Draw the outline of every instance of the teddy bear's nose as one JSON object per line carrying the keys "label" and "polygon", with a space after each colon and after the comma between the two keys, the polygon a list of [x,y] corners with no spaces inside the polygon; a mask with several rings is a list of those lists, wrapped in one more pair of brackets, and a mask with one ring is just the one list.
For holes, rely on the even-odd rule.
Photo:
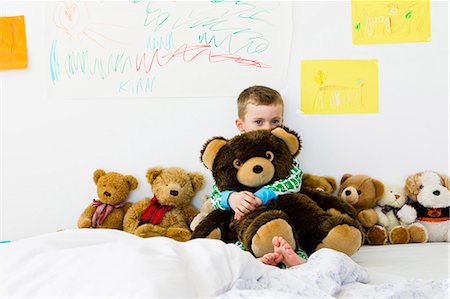
{"label": "teddy bear's nose", "polygon": [[104,194],[105,196],[110,197],[111,195],[109,192],[105,191]]}
{"label": "teddy bear's nose", "polygon": [[263,171],[263,167],[259,166],[261,165],[257,165],[253,167],[253,172],[259,174],[257,173],[261,173]]}
{"label": "teddy bear's nose", "polygon": [[440,195],[440,191],[436,190],[432,193],[436,196],[439,196]]}
{"label": "teddy bear's nose", "polygon": [[351,191],[350,190],[346,190],[345,193],[346,197],[347,196],[351,195]]}
{"label": "teddy bear's nose", "polygon": [[394,195],[395,199],[399,199],[400,197],[400,195],[398,194],[396,194]]}
{"label": "teddy bear's nose", "polygon": [[179,192],[176,190],[170,190],[170,195],[175,196],[177,196]]}

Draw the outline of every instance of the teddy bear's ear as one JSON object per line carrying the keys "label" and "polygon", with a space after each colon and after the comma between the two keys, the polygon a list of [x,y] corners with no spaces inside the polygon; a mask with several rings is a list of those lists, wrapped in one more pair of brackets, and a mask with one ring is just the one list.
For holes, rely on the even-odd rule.
{"label": "teddy bear's ear", "polygon": [[280,127],[277,127],[271,131],[274,135],[281,139],[286,143],[291,154],[294,156],[297,154],[300,149],[300,140],[299,138],[296,134],[287,132],[284,128]]}
{"label": "teddy bear's ear", "polygon": [[419,190],[420,182],[418,182],[420,174],[421,173],[419,173],[412,175],[408,176],[405,182],[404,189],[405,195],[410,198],[414,200],[418,199],[417,198],[417,194],[419,193]]}
{"label": "teddy bear's ear", "polygon": [[340,184],[341,186],[348,178],[352,177],[352,174],[347,174],[349,173],[345,174],[344,174],[341,179]]}
{"label": "teddy bear's ear", "polygon": [[163,168],[159,167],[156,167],[148,169],[146,176],[147,180],[150,183],[148,184],[152,184],[155,179],[162,173]]}
{"label": "teddy bear's ear", "polygon": [[100,177],[104,176],[106,173],[105,171],[101,169],[97,169],[94,173],[93,175],[93,179],[95,183],[96,185]]}
{"label": "teddy bear's ear", "polygon": [[204,182],[204,178],[200,173],[194,172],[190,172],[189,175],[193,188],[194,192],[195,192],[199,191],[202,187]]}
{"label": "teddy bear's ear", "polygon": [[381,181],[374,179],[372,179],[372,182],[374,185],[376,193],[376,197],[377,199],[381,198],[381,197],[384,193],[384,185]]}
{"label": "teddy bear's ear", "polygon": [[125,179],[128,183],[130,186],[130,191],[133,190],[135,190],[138,186],[138,182],[136,178],[130,175],[126,175],[125,178]]}
{"label": "teddy bear's ear", "polygon": [[335,191],[337,187],[336,181],[333,177],[327,176],[323,177],[326,179],[328,183],[332,186],[332,190],[331,193]]}
{"label": "teddy bear's ear", "polygon": [[222,147],[226,145],[227,141],[225,138],[221,137],[214,137],[206,142],[201,151],[201,160],[204,165],[210,170],[212,171],[213,164],[218,152]]}
{"label": "teddy bear's ear", "polygon": [[450,179],[449,177],[445,175],[439,174],[439,175],[441,178],[442,183],[444,187],[446,187],[449,191],[450,189]]}

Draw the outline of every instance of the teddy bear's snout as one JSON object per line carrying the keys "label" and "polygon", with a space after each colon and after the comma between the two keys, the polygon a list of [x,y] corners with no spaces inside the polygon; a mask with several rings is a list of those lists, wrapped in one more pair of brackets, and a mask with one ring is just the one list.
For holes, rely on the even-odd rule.
{"label": "teddy bear's snout", "polygon": [[170,195],[175,196],[176,196],[180,193],[176,190],[170,190]]}
{"label": "teddy bear's snout", "polygon": [[261,173],[264,170],[262,166],[258,165],[257,165],[253,167],[253,172],[257,174]]}
{"label": "teddy bear's snout", "polygon": [[103,194],[108,197],[112,196],[110,195],[112,194],[106,191],[103,193]]}

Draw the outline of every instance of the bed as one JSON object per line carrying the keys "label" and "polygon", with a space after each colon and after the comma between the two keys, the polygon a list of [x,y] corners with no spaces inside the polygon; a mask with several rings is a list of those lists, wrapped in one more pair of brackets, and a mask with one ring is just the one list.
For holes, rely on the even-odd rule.
{"label": "bed", "polygon": [[311,255],[308,263],[288,269],[281,269],[264,265],[253,258],[249,253],[241,251],[237,246],[214,240],[198,239],[182,243],[163,237],[143,239],[121,231],[104,229],[77,229],[46,234],[1,245],[1,298],[17,297],[94,298],[145,298],[182,297],[193,298],[206,297],[229,298],[271,298],[276,297],[303,298],[449,298],[449,243],[437,243],[373,246],[363,246],[358,253],[351,258],[330,249],[322,249]]}

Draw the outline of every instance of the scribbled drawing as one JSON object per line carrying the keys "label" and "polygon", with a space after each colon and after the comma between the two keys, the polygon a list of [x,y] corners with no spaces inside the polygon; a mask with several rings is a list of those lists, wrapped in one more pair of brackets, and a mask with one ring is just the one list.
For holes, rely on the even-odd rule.
{"label": "scribbled drawing", "polygon": [[407,1],[400,0],[390,1],[380,1],[352,0],[352,18],[353,26],[352,30],[353,38],[353,43],[358,44],[385,43],[417,42],[430,41],[430,17],[429,0]]}
{"label": "scribbled drawing", "polygon": [[301,109],[302,113],[317,114],[363,113],[373,113],[377,112],[378,106],[378,74],[376,60],[306,60],[301,62]]}
{"label": "scribbled drawing", "polygon": [[79,41],[83,38],[86,38],[106,50],[112,42],[112,46],[121,45],[126,45],[126,43],[111,37],[94,28],[99,26],[97,25],[113,27],[121,27],[114,24],[98,24],[90,20],[87,3],[69,2],[59,2],[54,11],[53,19],[56,27],[69,37]]}
{"label": "scribbled drawing", "polygon": [[[280,1],[260,1],[254,2],[230,1],[133,1],[82,1],[49,2],[47,8],[48,76],[51,96],[76,98],[85,97],[143,97],[204,96],[215,95],[228,96],[236,93],[245,85],[268,82],[277,89],[284,86],[292,32],[292,3]],[[229,74],[233,74],[234,80],[230,81]]]}
{"label": "scribbled drawing", "polygon": [[23,16],[17,16],[13,17],[0,17],[0,70],[5,69],[16,69],[25,68],[27,65],[27,51],[24,18]]}

